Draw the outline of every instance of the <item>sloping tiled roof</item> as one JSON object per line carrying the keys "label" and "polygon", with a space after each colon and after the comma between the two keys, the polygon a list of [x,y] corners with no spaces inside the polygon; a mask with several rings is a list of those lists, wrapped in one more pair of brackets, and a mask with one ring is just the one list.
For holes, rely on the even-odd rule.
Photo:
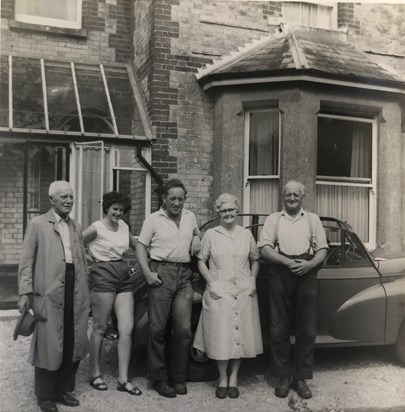
{"label": "sloping tiled roof", "polygon": [[302,74],[313,75],[330,78],[335,78],[363,83],[393,83],[400,84],[405,88],[405,83],[401,77],[392,70],[384,67],[375,61],[368,55],[347,42],[344,34],[340,32],[316,29],[301,29],[277,36],[270,36],[253,45],[249,51],[248,45],[243,52],[222,59],[200,70],[196,77],[201,84],[205,84],[212,80],[246,78],[265,76],[280,76],[288,74]]}

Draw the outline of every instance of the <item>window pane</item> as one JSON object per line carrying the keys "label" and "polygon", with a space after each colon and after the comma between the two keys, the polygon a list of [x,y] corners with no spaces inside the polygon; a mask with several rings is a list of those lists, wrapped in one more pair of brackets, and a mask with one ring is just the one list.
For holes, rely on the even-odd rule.
{"label": "window pane", "polygon": [[[76,66],[76,75],[79,93],[83,119],[84,123],[89,125],[92,130],[87,130],[85,126],[85,132],[89,132],[100,131],[94,129],[100,121],[100,116],[108,122],[108,124],[112,125],[112,121],[106,95],[104,84],[102,80],[100,69],[94,70],[89,69],[91,68],[79,67]],[[104,125],[102,125],[102,126],[104,130]]]}
{"label": "window pane", "polygon": [[330,118],[318,117],[318,138],[317,161],[317,176],[324,176],[360,178],[371,183],[372,171],[372,125],[369,123],[364,123]]}
{"label": "window pane", "polygon": [[145,134],[142,123],[128,76],[127,70],[120,70],[108,68],[105,68],[105,73],[108,85],[110,96],[119,133],[122,134],[143,136]]}
{"label": "window pane", "polygon": [[341,220],[346,221],[350,224],[361,239],[365,242],[369,242],[369,188],[348,186],[340,186],[331,184],[327,185],[317,185],[317,197],[316,201],[317,209],[317,214],[321,216],[327,216],[337,218]]}
{"label": "window pane", "polygon": [[[120,147],[115,149],[115,157],[116,155],[115,163],[116,167],[129,168],[140,168],[146,170],[144,165],[140,162],[136,155],[136,149],[128,147]],[[142,151],[142,155],[145,155],[145,150],[143,147]]]}
{"label": "window pane", "polygon": [[264,111],[262,112],[254,112],[250,113],[249,149],[249,176],[266,175],[278,175],[279,131],[279,116],[278,111]]}
{"label": "window pane", "polygon": [[284,2],[282,6],[283,17],[287,20],[295,22],[299,24],[315,27],[329,29],[333,28],[332,16],[333,14],[333,7],[327,5],[315,4],[300,2]]}
{"label": "window pane", "polygon": [[[264,180],[252,180],[249,182],[250,188],[250,209],[249,213],[253,213],[269,215],[271,213],[278,211],[279,183],[279,179],[268,179]],[[259,219],[259,224],[263,224],[267,216],[261,216]],[[261,228],[259,226],[258,235],[260,237]]]}
{"label": "window pane", "polygon": [[69,64],[51,65],[50,64],[45,66],[45,72],[47,87],[48,112],[50,128],[52,130],[74,130],[68,127],[66,129],[64,125],[71,117],[77,115],[77,107],[71,69]]}
{"label": "window pane", "polygon": [[43,129],[45,128],[42,82],[40,60],[36,59],[30,59],[14,57],[12,61],[13,95],[13,127],[18,128]]}
{"label": "window pane", "polygon": [[47,25],[56,27],[77,28],[81,28],[81,0],[16,0],[15,16],[16,20],[25,23]]}
{"label": "window pane", "polygon": [[77,19],[78,11],[78,7],[77,0],[51,0],[53,1],[45,0],[16,0],[16,13],[21,13],[34,16],[38,16],[48,18],[54,18],[58,19],[75,21]]}

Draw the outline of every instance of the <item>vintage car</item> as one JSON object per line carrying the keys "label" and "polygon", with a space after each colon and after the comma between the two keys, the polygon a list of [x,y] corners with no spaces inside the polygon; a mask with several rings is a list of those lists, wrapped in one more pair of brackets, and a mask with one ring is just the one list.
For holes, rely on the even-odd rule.
{"label": "vintage car", "polygon": [[[393,345],[400,361],[405,364],[405,256],[385,258],[374,256],[367,249],[348,223],[329,217],[321,217],[328,240],[329,251],[323,266],[318,273],[318,289],[317,335],[316,346],[338,346]],[[135,267],[134,283],[135,287],[135,320],[134,343],[139,344],[146,344],[147,314],[147,285],[140,271]],[[257,289],[261,320],[263,339],[265,346],[269,344],[269,309],[268,294],[270,270],[265,261],[261,261],[259,275],[257,281]],[[216,378],[217,372],[215,362],[207,358],[204,353],[191,349],[188,376],[190,381],[210,380]],[[204,281],[199,273],[194,261],[195,272],[192,283],[194,288],[194,304],[192,320],[193,331],[196,327],[201,309],[201,302],[204,289]],[[249,215],[252,223],[249,227],[256,238],[260,230],[259,215]],[[216,218],[201,227],[202,232],[219,223]]]}

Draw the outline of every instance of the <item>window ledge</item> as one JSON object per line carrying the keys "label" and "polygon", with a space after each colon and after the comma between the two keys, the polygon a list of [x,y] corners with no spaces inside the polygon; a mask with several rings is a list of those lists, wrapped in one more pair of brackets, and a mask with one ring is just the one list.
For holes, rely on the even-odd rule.
{"label": "window ledge", "polygon": [[32,24],[19,22],[14,20],[9,20],[9,27],[12,29],[45,33],[56,34],[54,35],[70,36],[82,38],[87,38],[87,29],[78,29],[64,28],[54,27],[42,25]]}

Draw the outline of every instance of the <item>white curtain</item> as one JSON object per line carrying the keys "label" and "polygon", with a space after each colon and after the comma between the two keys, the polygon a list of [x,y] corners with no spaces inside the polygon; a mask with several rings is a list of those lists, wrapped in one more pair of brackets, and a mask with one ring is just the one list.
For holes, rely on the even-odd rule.
{"label": "white curtain", "polygon": [[[105,148],[103,152],[100,147],[83,147],[82,174],[81,177],[78,169],[76,173],[77,178],[76,187],[80,187],[78,179],[81,179],[82,190],[81,193],[81,204],[76,204],[77,208],[81,207],[81,212],[82,218],[80,222],[84,230],[92,223],[100,218],[100,200],[105,192],[109,191],[110,150]],[[104,179],[103,190],[101,194],[101,176],[102,178],[101,164],[102,156],[104,156]],[[77,167],[79,170],[80,157],[79,148],[77,148]],[[79,197],[76,193],[76,199]]]}
{"label": "white curtain", "polygon": [[332,13],[333,7],[331,6],[298,2],[283,2],[283,17],[287,19],[295,22],[301,24],[310,26],[328,29],[332,28]]}
{"label": "white curtain", "polygon": [[371,152],[372,146],[371,142],[372,138],[369,130],[368,125],[354,124],[353,127],[352,150],[351,163],[351,170],[350,177],[369,178],[371,179]]}
{"label": "white curtain", "polygon": [[[349,223],[364,242],[369,242],[369,189],[364,187],[341,186],[331,184],[327,185],[317,185],[317,197],[316,201],[317,207],[317,214],[321,216],[329,216],[338,218]],[[338,239],[328,239],[331,241]]]}
{"label": "white curtain", "polygon": [[249,149],[249,176],[278,175],[278,160],[279,128],[279,115],[278,111],[265,111],[263,112],[254,112],[250,114],[250,126]]}
{"label": "white curtain", "polygon": [[77,12],[78,0],[16,0],[16,13],[47,18],[51,18],[72,21],[76,21],[77,17]]}

